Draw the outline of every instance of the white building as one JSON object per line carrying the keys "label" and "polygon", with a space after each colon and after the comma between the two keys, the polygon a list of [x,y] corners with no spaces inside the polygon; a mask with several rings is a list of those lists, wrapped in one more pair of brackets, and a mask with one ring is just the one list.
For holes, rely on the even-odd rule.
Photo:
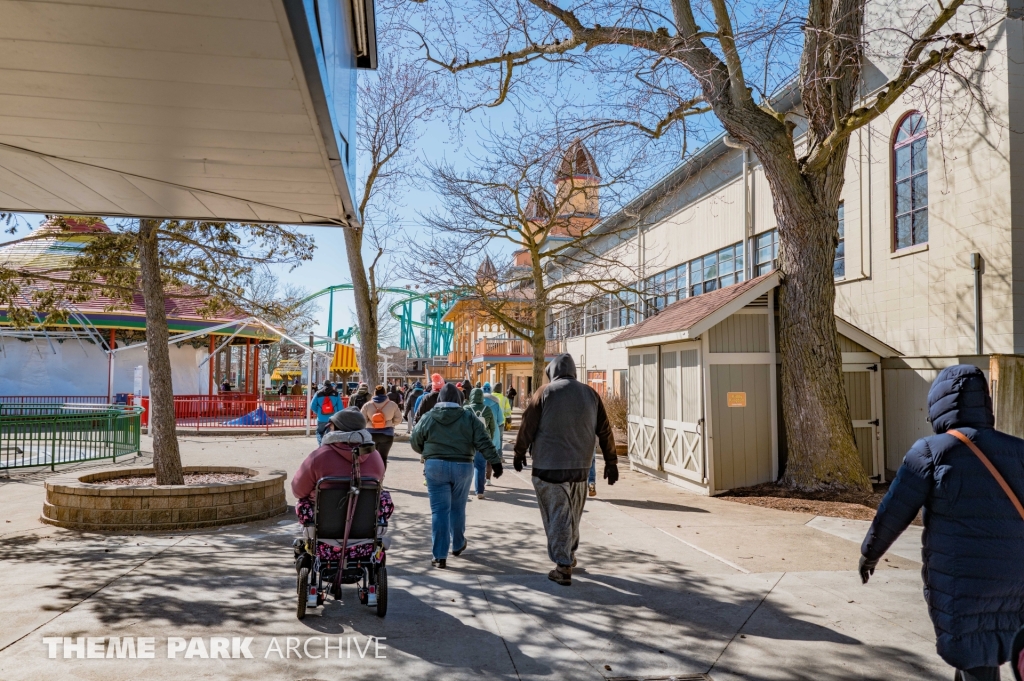
{"label": "white building", "polygon": [[[1024,179],[1023,73],[1015,64],[1024,63],[1021,21],[1008,20],[989,48],[984,78],[991,111],[973,110],[955,125],[936,132],[923,103],[906,99],[853,136],[839,217],[841,238],[835,261],[836,305],[847,390],[858,447],[870,475],[888,480],[915,439],[931,433],[926,417],[926,390],[941,368],[967,362],[987,370],[992,354],[1024,355]],[[728,146],[724,137],[709,144],[631,203],[593,228],[596,239],[610,225],[644,215],[625,243],[608,244],[635,260],[645,298],[631,309],[613,297],[556,315],[551,329],[577,361],[581,380],[616,394],[632,394],[630,455],[636,467],[706,493],[775,479],[785,464],[784,430],[778,408],[772,284],[761,284],[756,293],[708,312],[713,325],[683,326],[611,341],[638,322],[638,312],[654,310],[689,323],[700,297],[773,271],[779,248],[770,190],[756,157],[745,167],[743,150]],[[712,385],[711,366],[763,364],[766,418],[757,420],[757,437],[767,438],[753,453],[725,452],[727,433],[754,425],[725,427],[726,420],[748,407],[728,406],[729,394],[743,393]],[[724,340],[726,332],[743,335],[735,314],[755,315],[757,328],[730,350]],[[691,383],[679,366],[688,347],[699,350]],[[884,84],[887,74],[871,66],[865,72],[867,94]],[[730,461],[753,461],[750,474],[723,474]],[[673,445],[679,423],[690,423],[685,452]],[[981,313],[976,321],[974,264],[980,264]],[[699,460],[696,469],[680,467],[685,457]]]}

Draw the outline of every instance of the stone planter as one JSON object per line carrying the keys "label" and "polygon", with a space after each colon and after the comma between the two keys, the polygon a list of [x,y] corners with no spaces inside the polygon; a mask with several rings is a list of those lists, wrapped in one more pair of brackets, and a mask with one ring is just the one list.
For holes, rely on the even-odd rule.
{"label": "stone planter", "polygon": [[78,475],[73,474],[51,477],[46,482],[46,499],[41,520],[49,524],[76,530],[126,532],[159,532],[187,530],[255,521],[283,514],[287,508],[284,490],[285,473],[279,471],[269,472],[234,466],[186,466],[184,473],[242,473],[252,477],[237,482],[171,486],[103,485],[104,480],[134,476],[154,475],[153,468],[123,468]]}

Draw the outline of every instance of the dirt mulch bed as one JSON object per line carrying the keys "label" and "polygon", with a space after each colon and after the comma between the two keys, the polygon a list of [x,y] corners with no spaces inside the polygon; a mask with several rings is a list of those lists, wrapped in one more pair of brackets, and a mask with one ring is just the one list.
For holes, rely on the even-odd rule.
{"label": "dirt mulch bed", "polygon": [[[229,483],[240,482],[252,477],[241,473],[184,473],[184,484],[189,485],[196,484]],[[137,477],[124,477],[105,480],[98,484],[148,487],[157,485],[156,476],[139,476]]]}
{"label": "dirt mulch bed", "polygon": [[[718,497],[725,500],[768,508],[832,517],[859,520],[872,520],[878,506],[888,489],[888,483],[874,484],[872,492],[802,491],[781,486],[774,483],[766,483],[759,485],[731,490]],[[920,514],[912,524],[921,525]]]}

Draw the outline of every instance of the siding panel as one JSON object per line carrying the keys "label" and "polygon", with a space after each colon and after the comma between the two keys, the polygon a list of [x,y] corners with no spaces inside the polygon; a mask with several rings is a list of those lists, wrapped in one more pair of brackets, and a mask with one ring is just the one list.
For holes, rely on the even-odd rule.
{"label": "siding panel", "polygon": [[709,332],[709,350],[713,353],[764,352],[769,352],[768,333],[768,319],[766,314],[734,314],[713,328]]}
{"label": "siding panel", "polygon": [[[711,397],[715,466],[715,487],[718,491],[763,483],[771,480],[771,441],[769,387],[769,370],[767,365],[711,365]],[[746,392],[747,407],[727,407],[727,392]]]}

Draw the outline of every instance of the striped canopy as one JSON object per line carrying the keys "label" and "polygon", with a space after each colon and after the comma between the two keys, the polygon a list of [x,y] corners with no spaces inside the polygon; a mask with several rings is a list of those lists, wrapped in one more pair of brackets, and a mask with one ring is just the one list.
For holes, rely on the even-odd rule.
{"label": "striped canopy", "polygon": [[349,373],[358,372],[359,370],[355,347],[351,345],[343,344],[336,344],[332,361],[330,367],[330,372],[345,373]]}

